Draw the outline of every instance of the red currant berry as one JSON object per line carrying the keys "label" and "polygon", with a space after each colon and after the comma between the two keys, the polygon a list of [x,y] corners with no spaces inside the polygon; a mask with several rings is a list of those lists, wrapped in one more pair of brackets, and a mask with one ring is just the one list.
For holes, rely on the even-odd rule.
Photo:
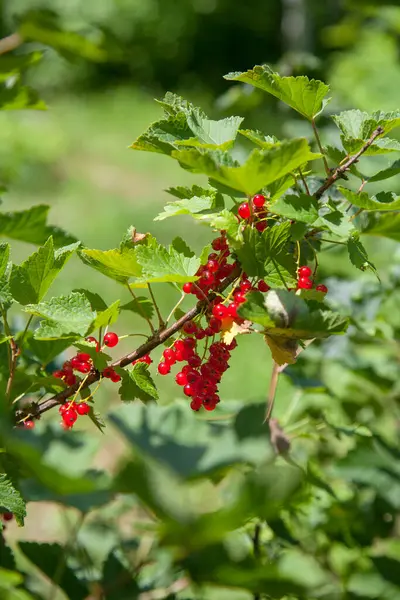
{"label": "red currant berry", "polygon": [[65,361],[63,364],[62,370],[66,373],[72,373],[72,371],[73,369],[70,361]]}
{"label": "red currant berry", "polygon": [[229,316],[234,319],[237,319],[238,317],[237,309],[239,305],[235,302],[231,302],[228,307],[229,312]]}
{"label": "red currant berry", "polygon": [[8,511],[2,514],[3,519],[6,521],[11,521],[14,517],[13,513]]}
{"label": "red currant berry", "polygon": [[222,326],[222,324],[221,320],[215,317],[211,317],[209,321],[209,328],[214,332],[212,333],[217,333],[221,330]]}
{"label": "red currant berry", "polygon": [[29,419],[25,421],[24,421],[23,425],[25,429],[32,430],[35,426],[35,424],[33,420],[29,420]]}
{"label": "red currant berry", "polygon": [[188,362],[189,366],[194,367],[196,368],[200,366],[202,361],[199,355],[195,354],[193,354],[193,355],[189,357]]}
{"label": "red currant berry", "polygon": [[192,282],[188,282],[183,285],[183,291],[185,294],[189,294],[193,292],[193,284]]}
{"label": "red currant berry", "polygon": [[175,353],[177,363],[185,360],[185,349],[181,350],[182,349],[177,349]]}
{"label": "red currant berry", "polygon": [[301,289],[312,289],[313,285],[312,281],[306,277],[300,277],[300,279],[298,281],[298,288]]}
{"label": "red currant berry", "polygon": [[62,379],[65,375],[65,372],[62,370],[58,370],[54,372],[53,371],[53,376],[56,378]]}
{"label": "red currant berry", "polygon": [[95,337],[91,336],[85,338],[87,342],[90,342],[95,344],[96,346],[96,351],[98,352],[100,350],[100,346],[99,343]]}
{"label": "red currant berry", "polygon": [[195,393],[195,386],[189,383],[188,383],[184,386],[183,390],[185,395],[189,397],[193,396]]}
{"label": "red currant berry", "polygon": [[262,292],[267,292],[270,290],[270,286],[263,280],[260,280],[257,286],[259,291]]}
{"label": "red currant berry", "polygon": [[213,316],[220,320],[221,320],[229,316],[229,312],[228,308],[224,305],[220,303],[217,304],[213,306],[212,312]]}
{"label": "red currant berry", "polygon": [[204,330],[203,329],[199,329],[195,334],[195,338],[198,340],[203,340],[206,335]]}
{"label": "red currant berry", "polygon": [[121,376],[117,373],[114,371],[111,375],[111,377],[110,378],[113,383],[119,383],[117,382],[121,381]]}
{"label": "red currant berry", "polygon": [[64,381],[65,379],[65,383],[69,386],[72,386],[76,384],[77,380],[75,375],[71,373],[66,375]]}
{"label": "red currant berry", "polygon": [[176,353],[174,349],[172,348],[168,348],[163,351],[163,356],[165,360],[165,362],[169,363],[171,365],[175,364],[177,359],[176,358]]}
{"label": "red currant berry", "polygon": [[326,294],[328,292],[328,288],[323,284],[320,284],[316,286],[316,291],[322,292]]}
{"label": "red currant berry", "polygon": [[205,335],[208,337],[212,337],[214,334],[215,333],[211,327],[207,327],[204,331],[205,331]]}
{"label": "red currant berry", "polygon": [[80,359],[76,356],[74,356],[71,360],[70,362],[71,366],[74,370],[77,370],[80,363],[81,363]]}
{"label": "red currant berry", "polygon": [[77,415],[76,411],[71,408],[69,408],[63,413],[62,418],[65,423],[70,427],[75,423],[77,419]]}
{"label": "red currant berry", "polygon": [[231,351],[235,349],[237,347],[238,343],[236,339],[233,339],[232,341],[227,347],[228,350]]}
{"label": "red currant berry", "polygon": [[76,411],[78,414],[79,415],[86,415],[89,413],[90,409],[89,405],[85,402],[79,402],[76,407]]}
{"label": "red currant berry", "polygon": [[113,332],[108,332],[104,337],[104,343],[106,346],[111,348],[116,346],[119,342],[119,338],[117,334]]}
{"label": "red currant berry", "polygon": [[169,363],[163,361],[158,364],[158,371],[160,375],[166,375],[170,372],[171,368]]}
{"label": "red currant berry", "polygon": [[81,373],[85,373],[83,374],[89,373],[91,369],[91,365],[87,362],[80,362],[77,367],[77,370]]}
{"label": "red currant berry", "polygon": [[251,216],[251,212],[250,207],[248,202],[243,202],[238,208],[238,215],[243,219],[249,219]]}
{"label": "red currant berry", "polygon": [[62,415],[69,407],[69,402],[65,402],[67,403],[60,405],[59,409],[59,413]]}
{"label": "red currant berry", "polygon": [[141,360],[148,365],[151,365],[153,361],[150,356],[149,354],[145,354],[147,355],[143,356]]}
{"label": "red currant berry", "polygon": [[197,384],[199,381],[201,377],[199,373],[197,371],[193,370],[189,371],[188,371],[186,375],[187,379],[187,383],[192,384]]}
{"label": "red currant berry", "polygon": [[241,304],[245,302],[246,301],[245,294],[241,291],[236,291],[234,294],[234,300],[237,304]]}
{"label": "red currant berry", "polygon": [[308,278],[312,275],[312,271],[310,267],[306,266],[301,266],[298,270],[299,278]]}
{"label": "red currant berry", "polygon": [[207,270],[206,269],[203,273],[201,278],[200,281],[201,284],[206,286],[207,287],[212,286],[215,281],[215,277],[213,273]]}
{"label": "red currant berry", "polygon": [[252,288],[251,282],[248,280],[242,280],[240,284],[240,289],[244,294]]}
{"label": "red currant berry", "polygon": [[266,231],[265,230],[268,226],[268,225],[267,221],[263,220],[262,221],[258,221],[255,225],[256,230],[260,232]]}
{"label": "red currant berry", "polygon": [[196,340],[193,338],[184,338],[182,341],[184,345],[184,348],[194,349],[196,346]]}
{"label": "red currant berry", "polygon": [[261,194],[258,194],[253,197],[253,205],[258,208],[260,208],[264,206],[266,200],[265,196]]}
{"label": "red currant berry", "polygon": [[190,335],[195,333],[197,329],[197,326],[195,322],[191,321],[187,321],[183,326],[183,328],[182,328],[184,332]]}
{"label": "red currant berry", "polygon": [[187,383],[187,376],[185,372],[181,371],[176,374],[175,379],[176,383],[181,386],[185,386]]}
{"label": "red currant berry", "polygon": [[115,372],[113,368],[111,367],[107,367],[103,370],[102,375],[102,376],[106,378],[110,378],[110,380],[112,376]]}
{"label": "red currant berry", "polygon": [[207,263],[207,270],[211,272],[212,273],[216,273],[218,270],[220,266],[217,260],[209,260]]}
{"label": "red currant berry", "polygon": [[193,398],[190,404],[190,408],[194,411],[199,411],[202,405],[202,400],[201,398],[196,396],[196,397]]}
{"label": "red currant berry", "polygon": [[82,362],[89,362],[91,359],[90,355],[87,353],[81,352],[83,353],[79,353],[76,355],[78,359]]}

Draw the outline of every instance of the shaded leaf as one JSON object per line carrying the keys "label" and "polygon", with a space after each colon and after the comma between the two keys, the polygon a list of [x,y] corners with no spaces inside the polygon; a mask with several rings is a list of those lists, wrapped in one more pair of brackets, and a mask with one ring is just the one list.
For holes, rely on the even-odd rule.
{"label": "shaded leaf", "polygon": [[90,304],[86,297],[82,294],[73,291],[69,296],[65,296],[55,297],[48,301],[37,304],[27,305],[25,311],[42,318],[39,327],[35,332],[35,338],[40,339],[54,339],[66,337],[73,335],[85,336],[90,326],[96,315],[91,309]]}
{"label": "shaded leaf", "polygon": [[38,205],[24,211],[0,213],[0,236],[4,236],[9,238],[27,242],[34,244],[44,244],[49,237],[52,236],[54,244],[57,247],[74,243],[76,239],[59,228],[47,225],[47,215],[50,207],[45,205]]}

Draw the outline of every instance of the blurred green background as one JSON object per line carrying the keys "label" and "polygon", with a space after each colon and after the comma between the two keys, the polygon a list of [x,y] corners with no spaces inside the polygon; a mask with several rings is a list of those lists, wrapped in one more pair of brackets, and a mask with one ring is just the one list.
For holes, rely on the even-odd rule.
{"label": "blurred green background", "polygon": [[[305,74],[328,81],[332,89],[331,112],[346,108],[394,110],[399,107],[400,67],[399,54],[400,2],[319,0],[249,0],[237,3],[231,0],[41,0],[0,0],[0,38],[12,33],[22,15],[28,10],[55,11],[62,28],[78,32],[104,49],[104,60],[94,61],[46,50],[44,58],[27,76],[27,82],[39,91],[50,110],[3,112],[0,116],[0,182],[9,189],[3,196],[3,207],[15,210],[42,203],[51,205],[50,222],[61,226],[92,248],[115,248],[130,224],[142,232],[151,231],[163,244],[180,234],[197,250],[211,240],[210,230],[184,217],[153,223],[168,198],[165,188],[202,181],[163,156],[129,151],[128,146],[162,112],[153,99],[170,90],[180,93],[215,117],[239,113],[246,117],[245,127],[263,126],[264,132],[281,136],[304,135],[312,140],[311,129],[265,94],[229,84],[221,77],[229,71],[250,69],[254,64],[269,63],[283,74]],[[243,337],[221,387],[222,413],[231,411],[229,402],[251,402],[265,397],[270,375],[270,355],[262,340]],[[83,286],[100,293],[109,301],[126,296],[117,284],[84,266],[74,257],[52,289],[54,296]],[[323,257],[321,274],[328,282],[338,275],[350,279],[374,277],[353,270],[337,251]],[[391,241],[369,244],[371,258],[377,265],[384,281],[388,253],[396,259]],[[96,464],[112,464],[119,451],[119,441],[108,431]],[[292,399],[292,383],[283,377],[278,390],[276,416],[284,415]],[[162,405],[180,396],[171,378],[156,377]],[[165,315],[177,300],[175,290],[160,285],[154,290]],[[114,329],[120,334],[145,331],[143,324],[132,315],[122,317]],[[101,413],[118,398],[107,381],[97,396]],[[339,141],[328,117],[320,121],[322,136],[326,142]],[[14,243],[14,258],[23,259],[34,248]],[[28,540],[31,526],[38,536],[34,510],[29,515],[23,537]],[[389,181],[392,191],[400,192],[398,177]],[[118,356],[125,349],[132,349],[132,342],[124,341],[118,349]],[[391,158],[376,158],[374,164],[390,165]],[[246,364],[246,378],[239,366]],[[30,44],[30,49],[41,48],[40,44]],[[48,538],[50,518],[45,532]]]}

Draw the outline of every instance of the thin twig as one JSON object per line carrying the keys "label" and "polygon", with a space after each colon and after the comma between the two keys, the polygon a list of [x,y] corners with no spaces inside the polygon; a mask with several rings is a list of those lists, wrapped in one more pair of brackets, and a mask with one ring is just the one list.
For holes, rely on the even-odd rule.
{"label": "thin twig", "polygon": [[338,179],[342,178],[345,172],[350,169],[353,164],[357,163],[362,154],[371,146],[376,139],[378,137],[384,133],[384,129],[380,126],[375,129],[375,130],[367,141],[359,151],[340,166],[334,170],[332,174],[327,178],[320,188],[316,191],[315,196],[318,200],[322,196],[324,192],[334,184]]}
{"label": "thin twig", "polygon": [[166,323],[168,324],[168,323],[185,298],[186,296],[187,295],[183,293],[181,296],[181,298],[179,300],[175,305],[168,316],[167,319]]}
{"label": "thin twig", "polygon": [[19,33],[14,33],[4,38],[0,39],[0,55],[7,53],[14,50],[23,44],[24,41],[22,37]]}
{"label": "thin twig", "polygon": [[4,325],[4,329],[6,336],[10,338],[9,341],[9,347],[11,352],[9,358],[9,375],[7,383],[6,388],[5,396],[7,401],[10,401],[12,388],[13,383],[16,369],[17,361],[20,351],[18,345],[17,345],[13,336],[7,320],[7,314],[2,305],[1,307],[1,312],[3,320]]}
{"label": "thin twig", "polygon": [[303,184],[307,195],[311,195],[305,178],[300,168],[299,171],[300,177],[301,179]]}
{"label": "thin twig", "polygon": [[[260,545],[261,527],[261,523],[257,522],[255,526],[253,540],[253,550],[255,558],[258,559],[260,558]],[[261,596],[258,592],[253,595],[254,600],[261,600]]]}
{"label": "thin twig", "polygon": [[[199,301],[197,305],[187,312],[179,319],[170,326],[154,333],[146,342],[130,353],[113,362],[110,366],[124,368],[133,362],[149,353],[154,349],[162,344],[180,330],[186,322],[192,320],[203,311],[206,305],[205,301]],[[82,382],[80,381],[74,385],[69,387],[48,399],[33,407],[27,407],[33,417],[37,417],[51,409],[61,404],[75,393],[79,389]],[[237,267],[221,284],[214,293],[215,297],[222,292],[238,278],[241,271]],[[84,384],[81,389],[85,389],[100,379],[101,374],[97,371],[88,376]],[[22,410],[17,412],[17,421],[24,417],[25,413]]]}
{"label": "thin twig", "polygon": [[159,308],[152,290],[150,283],[147,283],[147,285],[152,301],[156,311],[159,323],[159,327],[160,329],[164,327],[165,323],[163,319]]}
{"label": "thin twig", "polygon": [[267,399],[266,412],[264,420],[264,423],[268,422],[271,416],[273,410],[278,381],[280,371],[279,366],[274,360],[273,364],[271,376],[269,388]]}
{"label": "thin twig", "polygon": [[140,305],[140,301],[139,303],[136,295],[133,291],[128,283],[125,285],[136,303],[138,311],[140,314],[147,322],[148,323],[152,333],[152,334],[156,333],[153,325],[151,321],[147,316]]}
{"label": "thin twig", "polygon": [[312,119],[312,126],[317,143],[319,149],[323,159],[325,170],[328,176],[330,175],[330,169],[326,159],[324,151],[314,119]]}

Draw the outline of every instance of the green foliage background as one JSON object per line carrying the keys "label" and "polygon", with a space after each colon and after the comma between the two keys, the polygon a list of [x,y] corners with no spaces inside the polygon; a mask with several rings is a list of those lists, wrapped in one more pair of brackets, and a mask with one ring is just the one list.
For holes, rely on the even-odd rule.
{"label": "green foliage background", "polygon": [[[16,551],[17,567],[7,550],[1,548],[0,590],[6,598],[49,598],[49,580],[57,583],[59,598],[85,598],[88,590],[79,578],[90,576],[106,583],[134,569],[125,589],[108,590],[106,598],[136,598],[142,590],[167,589],[188,571],[195,584],[170,598],[247,600],[255,597],[257,584],[271,597],[300,598],[395,598],[400,597],[398,523],[399,499],[398,413],[400,256],[396,231],[392,238],[368,238],[367,250],[382,279],[380,284],[371,270],[362,273],[348,263],[345,248],[321,254],[320,276],[330,288],[330,302],[354,321],[348,335],[311,348],[281,379],[274,414],[292,440],[292,465],[282,460],[255,476],[246,470],[270,462],[274,453],[260,425],[270,374],[270,355],[264,341],[244,336],[222,387],[220,421],[197,420],[177,397],[174,383],[157,379],[160,407],[118,406],[113,385],[103,385],[96,400],[100,414],[111,412],[105,436],[85,424],[72,434],[60,431],[54,414],[45,415],[35,432],[11,437],[6,426],[2,432],[28,474],[23,493],[30,501],[24,530],[8,524],[5,538]],[[306,124],[267,95],[231,86],[220,78],[223,73],[264,62],[274,63],[282,72],[322,77],[332,85],[333,110],[356,107],[368,111],[397,109],[400,72],[396,43],[400,22],[400,9],[393,2],[304,3],[307,26],[296,48],[280,32],[286,3],[247,2],[246,9],[220,2],[126,2],[120,3],[48,3],[66,30],[81,31],[106,55],[96,62],[52,50],[25,76],[49,106],[50,110],[0,113],[0,178],[8,190],[3,196],[3,210],[18,210],[39,204],[51,204],[49,222],[64,228],[91,248],[115,248],[129,225],[154,233],[162,244],[183,233],[197,251],[210,241],[209,231],[185,217],[153,223],[154,216],[161,212],[168,196],[162,190],[172,186],[206,182],[201,176],[193,177],[160,155],[130,152],[127,148],[161,113],[150,97],[167,88],[182,88],[191,101],[205,106],[217,118],[237,113],[245,115],[247,129],[262,123],[264,131],[279,136],[312,135]],[[88,269],[74,256],[52,288],[54,296],[84,287],[99,291],[109,304],[120,296],[117,284]],[[25,0],[2,4],[3,36],[15,30],[13,15],[37,7]],[[249,550],[255,526],[265,519],[260,543],[265,561],[279,566],[260,569]],[[145,331],[140,319],[127,312],[118,322],[118,330]],[[337,143],[337,129],[327,119],[320,122],[324,143]],[[14,260],[18,263],[32,252],[31,244],[15,243]],[[392,165],[394,154],[374,158],[374,172]],[[175,293],[166,289],[159,300],[164,311],[174,303]],[[399,178],[393,177],[384,189],[400,193]],[[228,465],[240,463],[240,469],[223,480]],[[23,511],[16,497],[12,510],[23,519]],[[132,347],[125,340],[117,355]],[[88,479],[86,469],[98,469]],[[61,557],[69,549],[68,565]],[[148,513],[161,519],[161,528]],[[372,161],[365,157],[367,174]],[[225,589],[232,584],[243,590]]]}

